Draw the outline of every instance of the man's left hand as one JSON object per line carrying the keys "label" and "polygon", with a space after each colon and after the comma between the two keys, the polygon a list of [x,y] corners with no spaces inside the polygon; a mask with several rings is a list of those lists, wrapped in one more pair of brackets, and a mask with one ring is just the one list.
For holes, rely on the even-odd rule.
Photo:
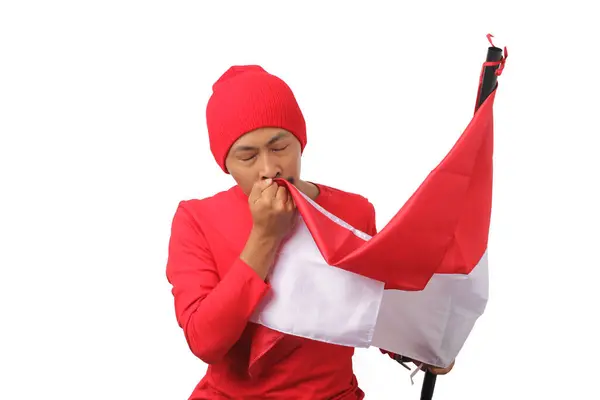
{"label": "man's left hand", "polygon": [[453,361],[448,367],[444,368],[435,367],[427,365],[423,365],[421,369],[429,371],[435,375],[444,375],[451,371],[452,370],[455,363],[455,361]]}

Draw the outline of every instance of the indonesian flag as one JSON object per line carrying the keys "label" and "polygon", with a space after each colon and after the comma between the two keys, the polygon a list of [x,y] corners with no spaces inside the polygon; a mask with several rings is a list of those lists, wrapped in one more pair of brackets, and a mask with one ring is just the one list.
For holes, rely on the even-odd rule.
{"label": "indonesian flag", "polygon": [[488,298],[488,278],[487,249],[492,195],[493,114],[494,91],[476,111],[473,118],[453,147],[391,220],[379,233],[372,237],[356,229],[321,207],[284,180],[278,181],[289,189],[299,211],[299,220],[290,238],[283,246],[269,278],[272,291],[259,306],[250,320],[274,330],[319,341],[360,348],[374,346],[436,367],[446,367],[455,359],[469,335],[476,321],[483,314]]}

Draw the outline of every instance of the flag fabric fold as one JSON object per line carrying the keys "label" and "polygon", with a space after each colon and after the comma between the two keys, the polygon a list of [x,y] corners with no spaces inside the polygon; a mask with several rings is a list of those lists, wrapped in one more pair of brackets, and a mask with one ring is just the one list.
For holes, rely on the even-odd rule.
{"label": "flag fabric fold", "polygon": [[458,355],[478,318],[483,314],[488,300],[488,276],[487,249],[492,197],[493,116],[494,90],[477,111],[455,144],[386,226],[373,237],[356,229],[318,205],[285,180],[278,180],[278,184],[285,185],[293,197],[299,212],[298,224],[282,248],[268,279],[272,288],[252,317],[252,321],[283,333],[341,345],[364,348],[374,346],[438,367],[447,367]]}

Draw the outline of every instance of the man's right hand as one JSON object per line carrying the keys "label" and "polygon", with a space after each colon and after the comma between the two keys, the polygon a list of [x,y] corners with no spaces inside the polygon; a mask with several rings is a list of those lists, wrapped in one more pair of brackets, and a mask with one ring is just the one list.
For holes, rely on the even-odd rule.
{"label": "man's right hand", "polygon": [[257,182],[253,187],[248,199],[253,221],[252,230],[240,257],[244,262],[257,272],[262,279],[266,278],[274,261],[276,252],[282,240],[293,228],[296,210],[293,200],[285,187],[278,185],[270,179]]}
{"label": "man's right hand", "polygon": [[255,183],[249,196],[249,205],[253,221],[253,232],[263,237],[279,241],[285,237],[291,230],[294,224],[295,214],[295,206],[292,197],[284,186],[280,186],[271,179],[266,179]]}

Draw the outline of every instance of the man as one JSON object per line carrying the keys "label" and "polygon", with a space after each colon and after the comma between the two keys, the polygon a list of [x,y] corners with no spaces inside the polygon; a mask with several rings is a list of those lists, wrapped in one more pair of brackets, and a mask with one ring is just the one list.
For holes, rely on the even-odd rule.
{"label": "man", "polygon": [[[278,249],[293,226],[296,213],[294,202],[286,189],[275,182],[276,177],[286,179],[325,209],[357,228],[371,235],[376,233],[374,206],[364,197],[301,179],[301,156],[307,142],[305,120],[292,91],[285,82],[258,66],[232,66],[213,84],[213,93],[207,105],[206,115],[211,151],[222,170],[232,176],[236,183],[232,188],[205,199],[181,201],[173,219],[167,267],[167,277],[173,288],[176,315],[191,351],[208,365],[207,373],[195,388],[190,399],[257,399],[266,398],[289,399],[321,399],[356,400],[365,397],[353,374],[352,359],[354,349],[283,334],[249,322],[251,315],[270,289],[267,276],[275,261]],[[445,374],[448,370],[433,370]]]}

